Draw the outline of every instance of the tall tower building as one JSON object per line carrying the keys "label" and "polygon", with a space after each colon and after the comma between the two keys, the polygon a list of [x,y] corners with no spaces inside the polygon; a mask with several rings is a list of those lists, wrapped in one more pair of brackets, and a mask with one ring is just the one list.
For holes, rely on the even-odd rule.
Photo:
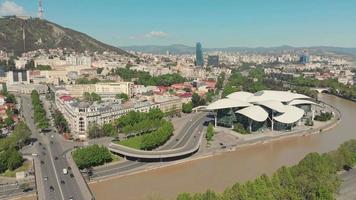
{"label": "tall tower building", "polygon": [[200,42],[197,42],[196,45],[196,60],[195,65],[198,66],[204,66],[204,62],[203,53],[202,46]]}

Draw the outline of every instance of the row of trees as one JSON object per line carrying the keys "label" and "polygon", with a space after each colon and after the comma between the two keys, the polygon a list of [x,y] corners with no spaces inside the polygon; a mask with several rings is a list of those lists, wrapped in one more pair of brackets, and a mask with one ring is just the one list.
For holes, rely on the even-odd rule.
{"label": "row of trees", "polygon": [[171,122],[170,122],[163,120],[161,126],[155,131],[148,134],[143,135],[142,141],[140,149],[147,150],[151,150],[156,148],[164,144],[173,134],[174,128]]}
{"label": "row of trees", "polygon": [[147,113],[131,111],[126,115],[119,118],[114,122],[116,127],[117,127],[121,130],[127,126],[133,126],[137,123],[141,121],[148,120],[159,120],[163,119],[164,115],[164,113],[158,108],[152,108]]}
{"label": "row of trees", "polygon": [[84,100],[93,103],[91,102],[101,101],[101,99],[100,95],[96,94],[95,92],[89,93],[90,92],[85,92],[83,95]]}
{"label": "row of trees", "polygon": [[10,136],[6,137],[7,138],[0,139],[0,173],[2,173],[7,170],[13,170],[21,166],[23,162],[23,159],[21,154],[19,151],[22,147],[26,145],[30,140],[31,132],[27,126],[24,122],[19,122],[15,127],[13,131]]}
{"label": "row of trees", "polygon": [[112,161],[112,156],[110,152],[107,147],[103,146],[100,146],[96,144],[94,145],[93,145],[77,149],[72,153],[73,158],[77,165],[79,169],[81,169],[102,165]]}
{"label": "row of trees", "polygon": [[210,141],[213,139],[214,134],[215,134],[213,125],[210,123],[209,124],[207,129],[206,138],[209,142]]}
{"label": "row of trees", "polygon": [[46,117],[46,112],[44,109],[40,99],[39,94],[36,90],[33,90],[31,94],[32,103],[34,111],[34,119],[36,124],[39,129],[43,129],[48,128],[48,120]]}
{"label": "row of trees", "polygon": [[90,79],[89,79],[85,77],[81,78],[76,79],[75,84],[95,84],[99,82],[100,82],[100,80],[96,78]]}
{"label": "row of trees", "polygon": [[256,200],[294,199],[316,199],[331,200],[335,198],[334,195],[339,188],[340,182],[337,176],[337,171],[356,164],[356,139],[343,144],[335,151],[326,154],[310,153],[296,165],[292,167],[282,167],[270,177],[264,175],[252,181],[243,184],[237,183],[226,189],[223,193],[219,193],[209,190],[205,192],[193,194],[187,193],[183,193],[178,196],[177,200],[247,200],[253,199]]}
{"label": "row of trees", "polygon": [[89,124],[88,131],[88,137],[92,139],[95,138],[99,138],[104,137],[111,136],[113,137],[117,135],[117,128],[111,123],[104,124],[103,126],[99,126],[99,125],[95,123],[90,125]]}
{"label": "row of trees", "polygon": [[[130,112],[126,115],[116,120],[115,124],[120,130],[120,132],[127,134],[130,136],[136,135],[136,137],[132,137],[126,140],[123,144],[137,143],[134,147],[146,150],[150,150],[155,148],[163,144],[172,136],[174,129],[172,123],[163,119],[164,114],[159,108],[153,108],[148,113],[134,112],[135,111]],[[138,141],[137,137],[141,138]]]}
{"label": "row of trees", "polygon": [[148,72],[133,70],[131,70],[129,66],[125,68],[117,68],[111,72],[113,73],[111,74],[119,75],[122,79],[126,81],[130,81],[135,80],[135,83],[143,85],[164,86],[169,86],[177,83],[181,83],[186,81],[186,79],[180,75],[176,73],[156,76],[151,76]]}
{"label": "row of trees", "polygon": [[70,132],[69,126],[67,121],[64,117],[62,113],[58,110],[55,110],[53,114],[54,122],[54,123],[56,127],[60,134],[61,133],[66,133]]}

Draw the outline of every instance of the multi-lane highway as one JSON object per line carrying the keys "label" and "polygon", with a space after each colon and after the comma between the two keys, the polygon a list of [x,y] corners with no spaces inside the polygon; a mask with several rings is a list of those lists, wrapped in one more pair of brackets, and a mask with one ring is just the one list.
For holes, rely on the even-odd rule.
{"label": "multi-lane highway", "polygon": [[[35,159],[39,159],[40,166],[34,166],[36,167],[40,167],[40,176],[36,173],[36,179],[40,178],[43,185],[36,185],[39,192],[42,190],[44,194],[44,199],[58,200],[73,199],[84,199],[81,193],[80,187],[77,183],[75,177],[70,175],[72,174],[71,169],[63,152],[65,151],[62,146],[62,138],[55,133],[55,128],[52,126],[49,127],[49,131],[45,134],[39,133],[35,125],[33,117],[33,110],[31,102],[30,96],[24,95],[21,97],[22,101],[22,109],[24,118],[30,129],[32,133],[32,137],[37,139],[35,146],[38,157]],[[67,169],[69,173],[65,174],[63,173],[63,169]],[[48,118],[50,118],[50,114],[47,109],[46,109]],[[45,108],[49,105],[44,104]]]}

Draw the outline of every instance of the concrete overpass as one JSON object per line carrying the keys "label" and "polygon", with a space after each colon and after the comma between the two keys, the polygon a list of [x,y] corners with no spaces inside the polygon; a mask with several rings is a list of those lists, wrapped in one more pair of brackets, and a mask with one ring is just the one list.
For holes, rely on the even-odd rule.
{"label": "concrete overpass", "polygon": [[175,159],[189,156],[193,154],[198,151],[205,135],[203,131],[203,124],[207,117],[202,117],[197,120],[191,125],[190,125],[186,131],[185,138],[181,138],[181,141],[184,142],[183,144],[176,147],[176,148],[165,150],[157,150],[147,151],[135,149],[121,145],[112,142],[108,145],[108,149],[113,152],[126,157],[129,158],[141,159],[154,160]]}

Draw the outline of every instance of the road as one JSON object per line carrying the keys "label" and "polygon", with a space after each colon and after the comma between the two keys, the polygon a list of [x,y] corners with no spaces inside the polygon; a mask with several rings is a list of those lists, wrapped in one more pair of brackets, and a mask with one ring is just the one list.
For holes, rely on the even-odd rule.
{"label": "road", "polygon": [[[15,183],[11,184],[0,185],[0,199],[8,199],[10,197],[17,196],[25,193],[22,191],[24,190],[20,189],[19,184],[13,184]],[[34,181],[30,181],[29,183],[28,181],[30,189],[31,188],[35,188],[36,186]]]}
{"label": "road", "polygon": [[[42,178],[44,183],[44,191],[45,199],[58,200],[63,199],[68,199],[71,197],[76,200],[83,199],[78,185],[74,178],[70,177],[71,170],[67,175],[63,174],[63,168],[67,168],[69,166],[65,157],[63,153],[65,150],[62,146],[62,139],[59,135],[54,132],[55,128],[52,126],[48,127],[51,131],[45,134],[40,134],[37,129],[34,122],[33,115],[31,100],[30,96],[24,95],[20,97],[22,97],[22,109],[25,120],[30,129],[32,133],[32,137],[38,140],[35,144],[36,151],[41,162],[40,169],[42,177],[35,177],[38,178]],[[46,110],[48,118],[50,115],[47,105],[45,105]],[[53,189],[50,189],[52,185]]]}
{"label": "road", "polygon": [[[203,121],[207,120],[206,113],[202,113],[193,117],[185,125],[180,132],[159,149],[161,151],[174,149],[178,149],[183,147],[188,149],[197,144],[195,139],[194,141],[194,133],[202,132],[203,128]],[[98,179],[96,178],[107,177],[113,175],[118,175],[130,171],[138,170],[144,167],[147,167],[153,163],[133,161],[128,160],[124,162],[112,165],[105,166],[93,169],[93,178]]]}

